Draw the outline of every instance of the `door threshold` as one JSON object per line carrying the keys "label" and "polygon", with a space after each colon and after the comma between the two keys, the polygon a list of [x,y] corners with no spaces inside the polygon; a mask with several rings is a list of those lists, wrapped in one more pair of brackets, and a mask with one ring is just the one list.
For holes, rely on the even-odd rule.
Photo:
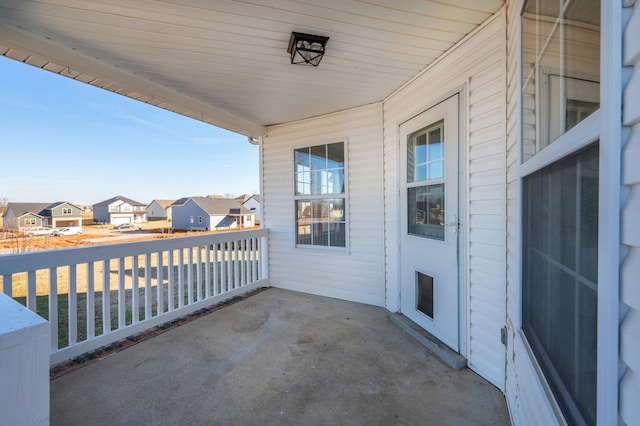
{"label": "door threshold", "polygon": [[431,334],[420,327],[415,323],[405,316],[399,313],[392,313],[388,316],[392,322],[416,340],[433,354],[437,358],[444,363],[455,370],[459,370],[467,366],[466,359],[462,356],[454,351]]}

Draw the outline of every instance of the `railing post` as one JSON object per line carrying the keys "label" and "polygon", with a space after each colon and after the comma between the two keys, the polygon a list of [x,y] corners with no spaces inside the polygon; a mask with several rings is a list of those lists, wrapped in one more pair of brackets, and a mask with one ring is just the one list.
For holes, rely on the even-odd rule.
{"label": "railing post", "polygon": [[49,268],[49,312],[50,334],[50,344],[51,352],[58,350],[58,305],[57,282],[57,268]]}
{"label": "railing post", "polygon": [[2,276],[3,280],[3,293],[10,297],[12,297],[12,281],[13,275],[11,274],[7,274]]}
{"label": "railing post", "polygon": [[27,308],[36,313],[36,270],[31,270],[33,271],[28,271],[27,276],[27,297],[26,304]]}
{"label": "railing post", "polygon": [[68,310],[68,341],[69,347],[77,342],[77,288],[76,269],[76,265],[69,265]]}
{"label": "railing post", "polygon": [[261,274],[260,279],[268,279],[268,235],[260,238],[259,249],[259,258],[261,269],[260,267]]}
{"label": "railing post", "polygon": [[94,279],[94,262],[89,262],[87,266],[86,276],[87,282],[86,309],[86,320],[87,340],[91,339],[95,337],[95,302]]}

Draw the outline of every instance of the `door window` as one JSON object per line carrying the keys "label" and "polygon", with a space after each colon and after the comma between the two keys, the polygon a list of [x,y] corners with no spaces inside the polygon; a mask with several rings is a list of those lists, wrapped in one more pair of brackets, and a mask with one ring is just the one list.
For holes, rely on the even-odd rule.
{"label": "door window", "polygon": [[444,240],[445,191],[444,174],[445,157],[444,146],[444,120],[439,121],[407,136],[407,172],[408,234],[439,240]]}

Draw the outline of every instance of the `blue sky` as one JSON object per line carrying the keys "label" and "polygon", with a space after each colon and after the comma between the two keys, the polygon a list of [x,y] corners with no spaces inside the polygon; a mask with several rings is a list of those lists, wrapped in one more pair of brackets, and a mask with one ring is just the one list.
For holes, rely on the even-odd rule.
{"label": "blue sky", "polygon": [[0,57],[0,199],[7,198],[9,202],[50,202],[63,201],[91,205],[120,194],[146,204],[154,199],[174,199],[192,195],[257,193],[259,189],[258,147],[250,144],[246,137],[87,85],[4,57]]}

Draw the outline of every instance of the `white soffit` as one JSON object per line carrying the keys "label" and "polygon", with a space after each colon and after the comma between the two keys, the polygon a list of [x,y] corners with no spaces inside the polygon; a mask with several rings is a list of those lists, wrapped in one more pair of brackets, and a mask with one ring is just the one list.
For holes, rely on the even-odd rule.
{"label": "white soffit", "polygon": [[[450,0],[446,1],[380,0],[349,1],[345,0],[227,0],[136,0],[41,0],[3,0],[0,4],[0,54],[99,87],[249,136],[261,136],[268,125],[294,121],[380,101],[408,81],[501,8],[504,0]],[[292,31],[328,36],[327,52],[319,67],[291,65],[286,49]]]}

